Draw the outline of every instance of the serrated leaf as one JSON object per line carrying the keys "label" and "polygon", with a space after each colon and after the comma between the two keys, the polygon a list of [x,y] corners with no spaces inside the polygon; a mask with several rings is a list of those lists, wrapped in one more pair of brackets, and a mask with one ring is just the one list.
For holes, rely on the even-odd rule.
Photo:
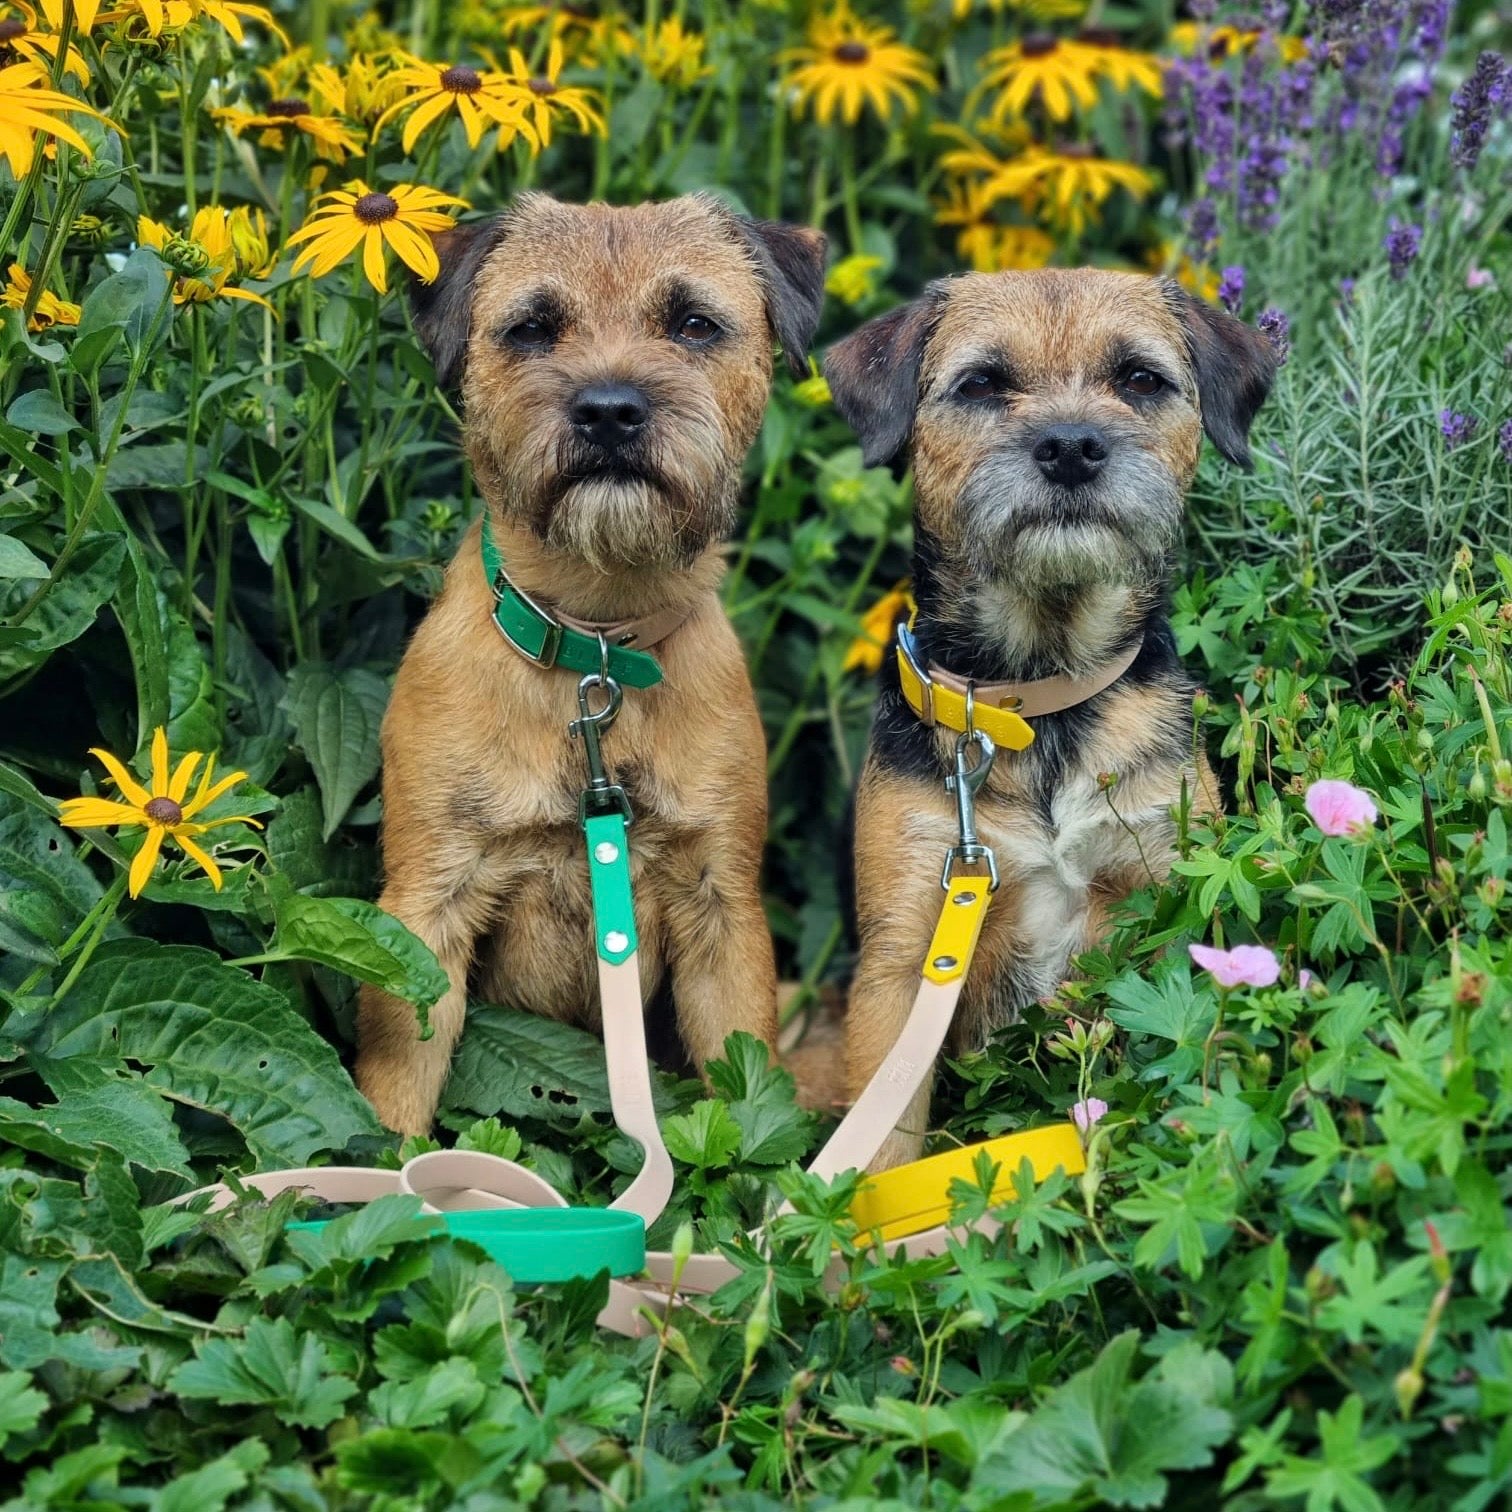
{"label": "serrated leaf", "polygon": [[603,1044],[594,1036],[574,1027],[501,1006],[472,1007],[444,1096],[446,1107],[466,1109],[480,1116],[537,1117],[576,1123],[582,1113],[605,1112],[610,1108]]}
{"label": "serrated leaf", "polygon": [[56,950],[103,895],[103,889],[93,874],[75,855],[73,840],[47,815],[6,795],[0,797],[0,948],[42,965],[56,962]]}
{"label": "serrated leaf", "polygon": [[379,771],[379,730],[389,695],[388,683],[374,671],[359,667],[337,670],[324,664],[306,664],[296,668],[290,677],[286,704],[300,745],[309,759],[320,787],[324,814],[323,837],[328,839],[343,819],[360,789]]}
{"label": "serrated leaf", "polygon": [[[92,626],[102,606],[115,594],[126,546],[121,535],[87,535],[61,575],[52,583],[22,627],[28,634],[15,645],[0,644],[0,681],[40,663],[54,650],[77,639]],[[28,579],[8,582],[0,581],[0,623],[10,622],[38,587]]]}
{"label": "serrated leaf", "polygon": [[169,1482],[154,1498],[153,1512],[221,1512],[230,1498],[247,1487],[253,1475],[265,1466],[269,1458],[269,1449],[260,1439],[245,1439],[220,1457]]}
{"label": "serrated leaf", "polygon": [[104,1061],[130,1060],[150,1067],[146,1080],[172,1098],[219,1114],[238,1129],[254,1156],[264,1165],[304,1164],[318,1151],[343,1148],[353,1137],[380,1132],[371,1110],[339,1063],[334,1049],[294,1012],[283,995],[203,949],[133,939],[102,947],[66,996],[35,1031],[32,1054],[55,1063],[80,1055]]}
{"label": "serrated leaf", "polygon": [[321,898],[280,891],[274,897],[276,930],[275,950],[295,958],[322,963],[375,986],[417,1007],[429,1007],[449,989],[449,979],[429,947],[396,919],[373,904],[353,898]]}
{"label": "serrated leaf", "polygon": [[48,1396],[32,1387],[30,1374],[19,1371],[0,1372],[0,1448],[10,1435],[30,1432],[39,1422],[48,1405]]}
{"label": "serrated leaf", "polygon": [[464,1358],[452,1358],[437,1365],[416,1378],[404,1381],[388,1380],[369,1394],[368,1409],[383,1423],[391,1427],[409,1429],[432,1427],[443,1423],[455,1409],[469,1415],[483,1402],[486,1391],[470,1361]]}
{"label": "serrated leaf", "polygon": [[184,1398],[211,1400],[222,1406],[248,1405],[269,1407],[280,1420],[297,1427],[324,1428],[342,1414],[344,1404],[359,1391],[356,1382],[331,1370],[327,1345],[313,1332],[298,1333],[288,1319],[252,1318],[240,1340],[212,1339],[197,1347],[196,1358],[183,1364],[170,1379],[169,1386]]}
{"label": "serrated leaf", "polygon": [[68,1267],[64,1261],[31,1257],[12,1253],[0,1259],[0,1363],[19,1369],[33,1368],[56,1356],[60,1318],[56,1305],[57,1288]]}
{"label": "serrated leaf", "polygon": [[[123,1077],[107,1079],[97,1086],[74,1091],[59,1103],[31,1108],[7,1098],[0,1098],[0,1135],[24,1148],[34,1149],[82,1169],[93,1163],[95,1150],[102,1145],[143,1168],[189,1177],[188,1153],[179,1138],[170,1110],[160,1093],[138,1078]],[[29,1142],[35,1135],[50,1136],[85,1154],[83,1161]]]}
{"label": "serrated leaf", "polygon": [[706,1099],[696,1103],[689,1113],[663,1120],[662,1131],[667,1148],[674,1158],[703,1170],[727,1167],[741,1144],[742,1134],[723,1101]]}

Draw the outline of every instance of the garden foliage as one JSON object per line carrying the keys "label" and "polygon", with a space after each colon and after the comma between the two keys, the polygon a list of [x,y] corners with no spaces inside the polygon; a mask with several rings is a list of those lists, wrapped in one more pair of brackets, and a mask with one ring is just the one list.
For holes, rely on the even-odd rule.
{"label": "garden foliage", "polygon": [[[1506,947],[1512,791],[1512,382],[1508,375],[1508,78],[1490,12],[1387,0],[1166,20],[1163,8],[979,4],[581,7],[418,3],[373,14],[204,0],[11,0],[0,19],[0,563],[0,1506],[19,1509],[894,1505],[1020,1512],[1105,1506],[1498,1507],[1512,1497],[1512,960]],[[1185,815],[1171,884],[1139,893],[1077,979],[946,1076],[943,1139],[972,1139],[1078,1115],[1088,1134],[1087,1174],[960,1183],[959,1212],[1004,1220],[937,1259],[880,1262],[845,1220],[851,1177],[828,1189],[796,1170],[823,1133],[755,1043],[735,1037],[704,1087],[662,1076],[657,1093],[680,1184],[652,1242],[728,1246],[742,1277],[638,1343],[593,1328],[603,1282],[527,1291],[395,1197],[300,1232],[291,1196],[210,1216],[169,1202],[223,1171],[401,1158],[348,1078],[354,984],[373,981],[425,1008],[445,985],[429,951],[375,907],[378,727],[401,647],[477,503],[455,450],[455,421],[408,329],[401,285],[450,216],[532,186],[624,199],[712,187],[741,209],[824,224],[834,241],[829,332],[838,334],[944,271],[1086,261],[1164,270],[1259,322],[1291,352],[1244,480],[1205,461],[1172,615],[1229,801],[1212,825]],[[847,972],[834,861],[880,652],[907,568],[908,479],[864,468],[819,381],[778,379],[724,593],[751,661],[772,755],[769,915],[802,1003]],[[584,1033],[479,1002],[460,1048],[436,1139],[523,1160],[576,1201],[603,1202],[637,1163],[611,1122],[600,1044]],[[1223,986],[1187,949],[1261,946],[1272,984]],[[1328,778],[1371,794],[1376,820],[1347,829],[1307,792]],[[765,1255],[740,1237],[783,1194]],[[837,1249],[849,1270],[837,1294],[819,1280]]]}

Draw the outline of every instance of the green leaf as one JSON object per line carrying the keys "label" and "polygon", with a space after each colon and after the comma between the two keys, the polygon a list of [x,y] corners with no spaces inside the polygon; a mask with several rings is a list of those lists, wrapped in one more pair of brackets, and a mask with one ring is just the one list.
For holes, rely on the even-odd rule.
{"label": "green leaf", "polygon": [[18,1371],[0,1372],[0,1448],[11,1435],[29,1432],[37,1426],[48,1405],[48,1397],[32,1387],[30,1374]]}
{"label": "green leaf", "polygon": [[360,789],[379,771],[379,730],[389,694],[388,683],[376,673],[359,666],[338,671],[324,664],[304,664],[290,675],[287,703],[298,741],[312,765],[321,790],[324,812],[323,837],[328,839],[343,819]]}
{"label": "green leaf", "polygon": [[[8,1098],[0,1098],[0,1136],[22,1148],[37,1149],[80,1169],[92,1164],[99,1145],[115,1151],[128,1161],[147,1169],[189,1177],[188,1153],[178,1136],[168,1104],[158,1092],[139,1077],[104,1077],[96,1087],[73,1090],[59,1103],[32,1108]],[[84,1160],[72,1159],[31,1142],[37,1136],[54,1138],[87,1155]]]}
{"label": "green leaf", "polygon": [[1319,1411],[1320,1457],[1310,1458],[1289,1454],[1283,1457],[1282,1465],[1267,1476],[1266,1491],[1274,1499],[1306,1497],[1308,1512],[1324,1512],[1337,1505],[1351,1512],[1383,1512],[1385,1503],[1363,1477],[1393,1458],[1401,1442],[1398,1434],[1386,1433],[1367,1437],[1364,1433],[1364,1402],[1358,1394],[1347,1397],[1337,1412]]}
{"label": "green leaf", "polygon": [[36,1031],[32,1053],[53,1063],[80,1055],[108,1065],[128,1060],[151,1067],[146,1080],[175,1100],[215,1112],[237,1128],[260,1163],[301,1165],[319,1151],[343,1148],[355,1136],[379,1134],[373,1113],[340,1065],[334,1050],[292,1010],[283,995],[203,949],[132,940],[101,947],[68,994]]}
{"label": "green leaf", "polygon": [[689,1113],[666,1119],[662,1125],[663,1136],[668,1150],[676,1159],[703,1170],[727,1167],[741,1143],[741,1131],[723,1102],[706,1098],[695,1104]]}
{"label": "green leaf", "polygon": [[162,261],[152,249],[141,246],[128,257],[122,267],[93,288],[84,299],[78,328],[70,351],[70,365],[83,374],[93,372],[106,357],[118,339],[124,339],[130,349],[139,349],[150,335],[160,341],[172,322],[172,306],[168,299],[170,288]]}
{"label": "green leaf", "polygon": [[0,948],[42,965],[57,962],[56,951],[104,894],[93,873],[76,856],[72,839],[51,817],[8,796],[0,797]]}
{"label": "green leaf", "polygon": [[38,388],[22,393],[9,405],[5,419],[19,429],[34,434],[50,436],[64,435],[73,430],[82,428],[77,420],[68,412],[47,388]]}
{"label": "green leaf", "polygon": [[295,495],[290,498],[295,508],[312,520],[325,532],[369,561],[382,562],[386,559],[368,540],[354,524],[329,504],[321,501]]}
{"label": "green leaf", "polygon": [[[17,645],[0,645],[0,681],[41,662],[54,650],[77,639],[92,626],[102,606],[114,596],[118,582],[126,545],[121,535],[87,535],[59,577],[28,616],[23,628],[30,633]],[[36,585],[28,580],[0,581],[0,621],[10,620],[31,597]]]}
{"label": "green leaf", "polygon": [[196,1358],[179,1367],[168,1383],[182,1397],[212,1401],[222,1406],[248,1405],[270,1407],[281,1421],[297,1427],[323,1429],[342,1414],[344,1404],[360,1390],[355,1381],[332,1370],[330,1352],[320,1337],[309,1331],[297,1332],[288,1318],[253,1318],[239,1340],[212,1339],[197,1347]]}
{"label": "green leaf", "polygon": [[441,1363],[416,1378],[406,1381],[385,1381],[368,1396],[368,1408],[382,1423],[395,1428],[411,1429],[433,1427],[443,1423],[455,1412],[464,1417],[471,1414],[483,1402],[486,1391],[471,1362],[463,1358],[452,1358]]}
{"label": "green leaf", "polygon": [[737,1032],[726,1039],[723,1059],[710,1062],[707,1071],[712,1086],[726,1101],[730,1114],[740,1131],[739,1159],[743,1164],[778,1165],[802,1158],[812,1142],[816,1118],[795,1104],[795,1084],[790,1073],[772,1061],[766,1046],[749,1033]]}
{"label": "green leaf", "polygon": [[0,579],[6,580],[46,578],[49,570],[47,564],[22,542],[11,535],[0,535]]}
{"label": "green leaf", "polygon": [[0,1363],[20,1369],[33,1368],[55,1357],[61,1318],[55,1305],[59,1283],[68,1267],[63,1261],[30,1257],[12,1253],[0,1259]]}
{"label": "green leaf", "polygon": [[153,1503],[154,1512],[221,1512],[233,1495],[246,1489],[255,1474],[264,1468],[270,1456],[268,1448],[259,1438],[243,1440],[222,1456],[169,1482],[156,1496]]}
{"label": "green leaf", "polygon": [[978,1466],[973,1483],[997,1496],[1020,1491],[1031,1494],[1034,1508],[1059,1507],[1089,1499],[1115,1507],[1147,1508],[1162,1505],[1168,1490],[1167,1472],[1207,1466],[1232,1432],[1232,1418],[1217,1399],[1214,1386],[1221,1376],[1202,1371],[1191,1378],[1165,1379],[1158,1370],[1137,1383],[1131,1377],[1140,1335],[1131,1330],[1111,1341],[1092,1364],[1054,1391],[1018,1430],[1008,1435]]}
{"label": "green leaf", "polygon": [[291,957],[322,963],[376,986],[417,1007],[429,1007],[449,989],[449,979],[428,946],[393,917],[369,902],[348,898],[320,898],[279,890],[275,892],[276,950]]}
{"label": "green leaf", "polygon": [[471,1008],[445,1093],[445,1106],[468,1110],[481,1116],[536,1117],[575,1124],[583,1113],[609,1112],[608,1082],[602,1042],[584,1030],[498,1005]]}

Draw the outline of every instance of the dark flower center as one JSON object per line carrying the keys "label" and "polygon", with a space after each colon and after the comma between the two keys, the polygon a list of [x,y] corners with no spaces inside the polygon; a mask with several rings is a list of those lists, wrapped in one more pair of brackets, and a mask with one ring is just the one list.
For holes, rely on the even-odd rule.
{"label": "dark flower center", "polygon": [[1079,32],[1079,40],[1088,45],[1105,48],[1122,48],[1122,38],[1118,32],[1111,28],[1101,27],[1090,27]]}
{"label": "dark flower center", "polygon": [[150,799],[144,806],[144,812],[148,818],[161,825],[168,826],[177,825],[183,821],[183,812],[180,804],[167,796],[158,796]]}
{"label": "dark flower center", "polygon": [[394,218],[399,212],[398,202],[390,195],[380,192],[371,192],[360,197],[353,206],[353,212],[358,219],[366,224],[377,224]]}
{"label": "dark flower center", "polygon": [[1097,156],[1097,150],[1093,144],[1074,142],[1066,142],[1059,145],[1057,149],[1058,155],[1064,158],[1078,160],[1091,160]]}
{"label": "dark flower center", "polygon": [[441,73],[439,82],[442,88],[453,93],[470,95],[475,93],[481,88],[482,82],[480,74],[474,69],[465,65],[453,65]]}
{"label": "dark flower center", "polygon": [[871,56],[871,49],[864,43],[852,40],[840,43],[834,47],[832,54],[835,61],[853,65],[865,64]]}
{"label": "dark flower center", "polygon": [[1224,36],[1212,39],[1208,49],[1209,58],[1214,61],[1221,61],[1227,57],[1230,49],[1230,40]]}
{"label": "dark flower center", "polygon": [[16,18],[7,18],[0,21],[0,45],[11,42],[25,34],[27,30],[25,22]]}
{"label": "dark flower center", "polygon": [[273,117],[292,118],[308,114],[309,109],[308,100],[290,97],[271,101],[267,108],[266,114]]}
{"label": "dark flower center", "polygon": [[539,96],[551,96],[557,91],[557,84],[547,76],[536,76],[528,79],[528,88],[535,94]]}
{"label": "dark flower center", "polygon": [[1059,43],[1057,36],[1047,33],[1025,35],[1021,43],[1021,55],[1025,58],[1037,58],[1049,55],[1057,50]]}

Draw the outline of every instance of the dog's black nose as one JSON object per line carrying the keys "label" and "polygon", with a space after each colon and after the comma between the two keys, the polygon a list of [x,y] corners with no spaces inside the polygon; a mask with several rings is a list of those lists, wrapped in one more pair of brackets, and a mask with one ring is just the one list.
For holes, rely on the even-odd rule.
{"label": "dog's black nose", "polygon": [[622,382],[601,382],[584,387],[573,400],[569,416],[575,429],[598,445],[610,450],[625,445],[646,423],[651,415],[649,401],[642,391],[630,384]]}
{"label": "dog's black nose", "polygon": [[1067,423],[1047,427],[1039,436],[1031,453],[1047,479],[1056,484],[1071,486],[1086,483],[1100,470],[1108,455],[1106,439],[1098,429],[1086,424]]}

